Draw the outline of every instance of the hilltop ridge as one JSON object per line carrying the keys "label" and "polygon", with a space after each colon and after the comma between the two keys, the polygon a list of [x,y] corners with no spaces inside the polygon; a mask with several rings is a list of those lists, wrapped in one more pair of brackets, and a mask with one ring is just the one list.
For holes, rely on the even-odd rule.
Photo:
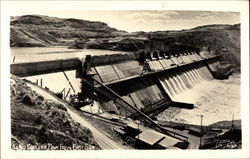
{"label": "hilltop ridge", "polygon": [[27,47],[38,46],[40,47],[64,45],[67,46],[73,43],[76,39],[87,38],[113,37],[119,36],[119,33],[124,33],[124,31],[120,31],[114,28],[109,27],[106,23],[70,18],[59,18],[46,16],[36,15],[25,15],[23,16],[11,17],[10,26],[10,46],[15,47]]}
{"label": "hilltop ridge", "polygon": [[153,44],[155,48],[161,48],[163,44],[159,45],[159,41],[165,45],[172,45],[178,48],[179,44],[188,45],[193,45],[199,48],[206,47],[215,51],[216,54],[221,54],[223,49],[224,58],[226,59],[231,63],[240,66],[240,24],[231,25],[225,24],[216,24],[200,26],[190,29],[185,29],[177,31],[172,31],[164,30],[166,31],[143,32],[144,31],[129,33],[107,26],[109,25],[102,22],[92,21],[70,18],[60,18],[37,15],[25,15],[23,16],[19,16],[11,17],[10,26],[10,47],[40,47],[63,46],[67,46],[71,48],[84,49],[105,49],[110,50],[133,51],[137,51],[145,49],[148,41]]}

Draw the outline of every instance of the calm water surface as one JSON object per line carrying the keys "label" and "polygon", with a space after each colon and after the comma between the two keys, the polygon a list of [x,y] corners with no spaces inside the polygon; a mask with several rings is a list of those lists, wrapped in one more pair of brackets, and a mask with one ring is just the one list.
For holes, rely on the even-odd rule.
{"label": "calm water surface", "polygon": [[15,58],[14,63],[18,63],[31,62],[39,61],[54,60],[59,59],[76,58],[74,57],[80,58],[80,59],[85,57],[87,55],[96,55],[115,54],[125,54],[130,52],[114,51],[105,50],[91,49],[69,49],[65,47],[53,47],[49,48],[41,47],[28,47],[26,48],[11,48],[11,61],[9,62],[13,63],[13,58]]}
{"label": "calm water surface", "polygon": [[[14,63],[20,63],[31,62],[40,61],[53,60],[60,59],[75,58],[79,58],[79,59],[83,58],[87,55],[95,55],[116,54],[126,54],[130,52],[114,51],[105,50],[89,49],[69,49],[65,47],[53,47],[49,48],[41,47],[28,47],[26,48],[11,48],[11,62],[9,63],[13,63],[13,59],[15,58]],[[27,77],[25,78],[33,82],[39,81],[39,85],[42,78],[43,82],[43,87],[47,87],[51,89],[52,91],[56,92],[60,92],[64,87],[67,91],[70,87],[70,86],[66,78],[62,72],[58,72],[56,73],[46,74]],[[80,79],[75,78],[75,71],[73,70],[71,71],[67,71],[65,72],[73,86],[76,92],[74,92],[71,88],[70,94],[74,94],[80,91]]]}

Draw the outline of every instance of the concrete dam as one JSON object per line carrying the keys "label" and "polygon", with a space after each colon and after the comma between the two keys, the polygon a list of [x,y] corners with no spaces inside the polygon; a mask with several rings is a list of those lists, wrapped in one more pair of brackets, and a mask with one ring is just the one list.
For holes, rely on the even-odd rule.
{"label": "concrete dam", "polygon": [[81,91],[73,96],[69,102],[76,108],[80,108],[89,105],[93,104],[93,101],[97,101],[100,105],[102,111],[122,117],[126,119],[129,118],[143,122],[147,126],[157,131],[179,139],[183,141],[188,141],[187,137],[168,130],[157,124],[153,119],[154,116],[163,111],[169,107],[178,107],[192,109],[194,103],[188,103],[178,100],[178,95],[187,90],[191,89],[204,80],[211,80],[216,77],[217,69],[220,64],[219,62],[220,56],[203,56],[202,53],[192,50],[185,50],[185,52],[175,53],[169,53],[164,51],[144,52],[129,54],[120,54],[93,56],[88,55],[81,59],[75,58],[71,59],[47,61],[27,63],[21,63],[11,64],[11,74],[16,75],[20,77],[24,77],[55,72],[63,72],[67,70],[76,70],[76,78],[81,78]]}
{"label": "concrete dam", "polygon": [[[175,99],[178,94],[188,89],[190,89],[204,80],[213,80],[213,72],[216,71],[215,66],[219,64],[218,62],[219,56],[216,56],[208,58],[204,58],[194,52],[188,52],[190,53],[176,54],[171,55],[163,53],[149,53],[145,56],[140,54],[138,55],[129,55],[91,56],[86,57],[82,70],[77,70],[78,77],[83,79],[82,84],[82,91],[78,95],[78,99],[83,100],[78,103],[84,103],[88,99],[92,100],[94,95],[93,87],[102,90],[107,87],[116,93],[119,97],[115,98],[107,98],[108,95],[98,92],[98,100],[101,104],[103,110],[124,116],[132,116],[131,112],[121,109],[117,103],[117,98],[126,102],[130,105],[149,115],[151,114],[155,114],[165,109],[169,106],[176,106],[188,108],[192,108],[192,103],[182,103]],[[93,90],[91,91],[86,91],[84,90]]]}

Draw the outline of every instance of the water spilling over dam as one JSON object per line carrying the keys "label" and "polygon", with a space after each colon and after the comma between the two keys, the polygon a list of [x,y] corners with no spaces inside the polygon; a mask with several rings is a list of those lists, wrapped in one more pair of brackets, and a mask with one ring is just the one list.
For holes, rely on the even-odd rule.
{"label": "water spilling over dam", "polygon": [[197,85],[201,82],[205,80],[212,80],[213,78],[212,74],[209,71],[204,65],[203,67],[192,69],[188,71],[176,74],[172,74],[174,75],[167,77],[163,78],[165,77],[160,78],[161,85],[162,85],[164,89],[168,94],[171,98],[173,100],[175,100],[176,95],[177,96],[188,89],[191,89]]}

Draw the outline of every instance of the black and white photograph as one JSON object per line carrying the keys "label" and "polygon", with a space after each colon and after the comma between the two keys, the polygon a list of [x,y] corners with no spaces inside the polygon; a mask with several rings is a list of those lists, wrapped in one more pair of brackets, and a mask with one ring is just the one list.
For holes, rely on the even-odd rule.
{"label": "black and white photograph", "polygon": [[[36,1],[25,2],[23,6],[10,8],[11,4],[21,4],[21,2],[9,2],[9,14],[3,18],[7,23],[7,32],[8,38],[4,37],[8,52],[1,52],[1,59],[5,56],[4,62],[7,66],[4,73],[8,81],[4,84],[6,89],[1,89],[1,98],[4,92],[8,92],[4,97],[8,104],[3,105],[1,100],[1,110],[8,109],[9,116],[1,119],[1,132],[4,121],[7,117],[9,122],[8,150],[17,154],[33,152],[56,152],[65,152],[70,153],[75,152],[79,153],[90,152],[100,154],[106,150],[120,150],[123,155],[115,158],[124,158],[131,151],[137,153],[137,158],[148,158],[145,153],[154,152],[156,157],[163,158],[171,157],[167,152],[172,152],[179,154],[194,151],[201,154],[215,151],[220,153],[228,150],[232,153],[249,149],[249,113],[249,91],[243,86],[248,86],[249,58],[249,45],[245,43],[247,39],[241,40],[250,32],[241,30],[246,28],[243,15],[248,5],[247,1],[240,1],[239,5],[246,4],[244,10],[188,9],[168,9],[168,2],[156,1],[161,7],[157,8],[141,7],[134,9],[110,6],[113,8],[94,7],[79,9],[60,9],[61,6],[49,6],[49,2],[39,2],[49,7],[45,9],[37,9],[25,4],[36,4]],[[77,157],[102,158],[101,157],[78,155]],[[248,159],[249,150],[242,156]],[[58,156],[51,155],[46,157],[54,158]],[[160,156],[156,156],[158,152],[162,152]],[[141,1],[138,6],[145,2]],[[98,1],[92,3],[97,5]],[[1,78],[3,71],[1,67]]]}

